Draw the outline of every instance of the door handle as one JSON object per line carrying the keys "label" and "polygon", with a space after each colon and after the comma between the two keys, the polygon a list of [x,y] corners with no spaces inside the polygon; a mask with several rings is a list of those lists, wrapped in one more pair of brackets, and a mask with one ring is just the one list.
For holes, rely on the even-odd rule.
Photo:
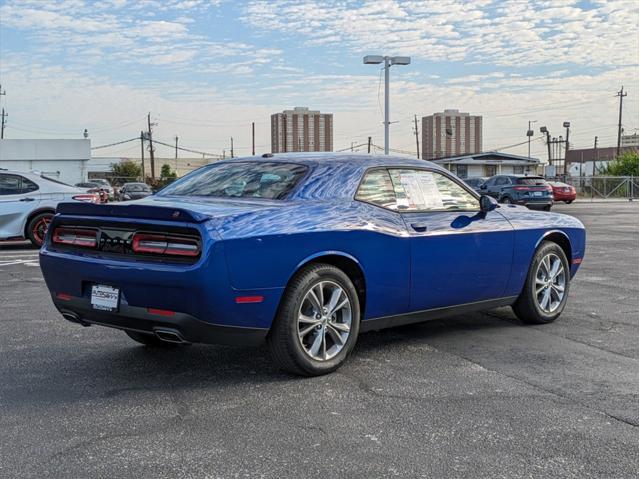
{"label": "door handle", "polygon": [[27,198],[23,198],[18,201],[20,201],[24,202],[35,201],[35,199],[30,197],[25,197]]}
{"label": "door handle", "polygon": [[411,226],[416,232],[423,232],[427,231],[427,224],[421,223],[412,223]]}

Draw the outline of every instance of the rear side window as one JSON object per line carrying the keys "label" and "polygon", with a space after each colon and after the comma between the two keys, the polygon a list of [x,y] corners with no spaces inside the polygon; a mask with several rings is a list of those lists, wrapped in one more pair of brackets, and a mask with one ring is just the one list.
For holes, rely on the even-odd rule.
{"label": "rear side window", "polygon": [[523,177],[521,178],[517,178],[517,184],[522,185],[542,186],[546,186],[548,183],[543,178],[539,177]]}
{"label": "rear side window", "polygon": [[18,175],[0,174],[0,195],[12,195],[23,194],[38,190],[38,185],[28,179]]}
{"label": "rear side window", "polygon": [[397,209],[397,202],[392,182],[389,174],[387,170],[373,170],[366,173],[358,189],[355,199],[365,202],[370,203],[386,208],[393,209]]}
{"label": "rear side window", "polygon": [[238,198],[283,199],[299,183],[308,170],[307,166],[290,163],[268,162],[227,162],[198,170],[166,187],[158,196],[192,196]]}

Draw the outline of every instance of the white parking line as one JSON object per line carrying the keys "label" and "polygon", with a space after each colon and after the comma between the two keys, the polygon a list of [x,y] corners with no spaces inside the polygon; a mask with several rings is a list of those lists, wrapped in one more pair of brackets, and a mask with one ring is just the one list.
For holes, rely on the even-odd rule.
{"label": "white parking line", "polygon": [[39,253],[34,253],[28,254],[24,253],[26,254],[0,254],[0,260],[5,259],[9,259],[28,258],[37,257]]}
{"label": "white parking line", "polygon": [[21,260],[10,262],[4,262],[0,261],[0,267],[22,264],[37,263],[39,259],[35,259],[33,260]]}

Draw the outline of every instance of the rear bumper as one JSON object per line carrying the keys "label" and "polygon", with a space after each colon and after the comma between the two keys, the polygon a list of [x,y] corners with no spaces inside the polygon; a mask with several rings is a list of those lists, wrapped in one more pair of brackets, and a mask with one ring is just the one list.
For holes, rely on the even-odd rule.
{"label": "rear bumper", "polygon": [[54,304],[67,320],[86,326],[93,325],[99,325],[124,330],[157,335],[157,333],[172,333],[187,343],[196,343],[256,346],[265,340],[269,329],[221,325],[202,321],[188,314],[176,312],[170,316],[159,315],[151,313],[145,308],[131,306],[125,303],[121,303],[118,312],[108,312],[91,309],[90,301],[86,298],[74,297],[62,300],[52,295]]}
{"label": "rear bumper", "polygon": [[515,200],[516,204],[525,206],[530,209],[543,209],[553,205],[553,200],[543,199],[538,200],[526,199]]}

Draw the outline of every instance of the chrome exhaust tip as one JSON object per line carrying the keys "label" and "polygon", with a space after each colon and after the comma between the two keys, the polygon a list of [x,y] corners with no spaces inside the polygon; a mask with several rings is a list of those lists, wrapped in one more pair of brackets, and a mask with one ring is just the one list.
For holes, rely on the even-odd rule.
{"label": "chrome exhaust tip", "polygon": [[86,327],[90,326],[90,323],[88,323],[81,319],[76,313],[68,312],[61,312],[62,316],[69,321],[83,326]]}
{"label": "chrome exhaust tip", "polygon": [[161,329],[155,329],[154,332],[156,336],[161,340],[166,342],[183,344],[188,342],[184,340],[178,332],[173,330]]}

